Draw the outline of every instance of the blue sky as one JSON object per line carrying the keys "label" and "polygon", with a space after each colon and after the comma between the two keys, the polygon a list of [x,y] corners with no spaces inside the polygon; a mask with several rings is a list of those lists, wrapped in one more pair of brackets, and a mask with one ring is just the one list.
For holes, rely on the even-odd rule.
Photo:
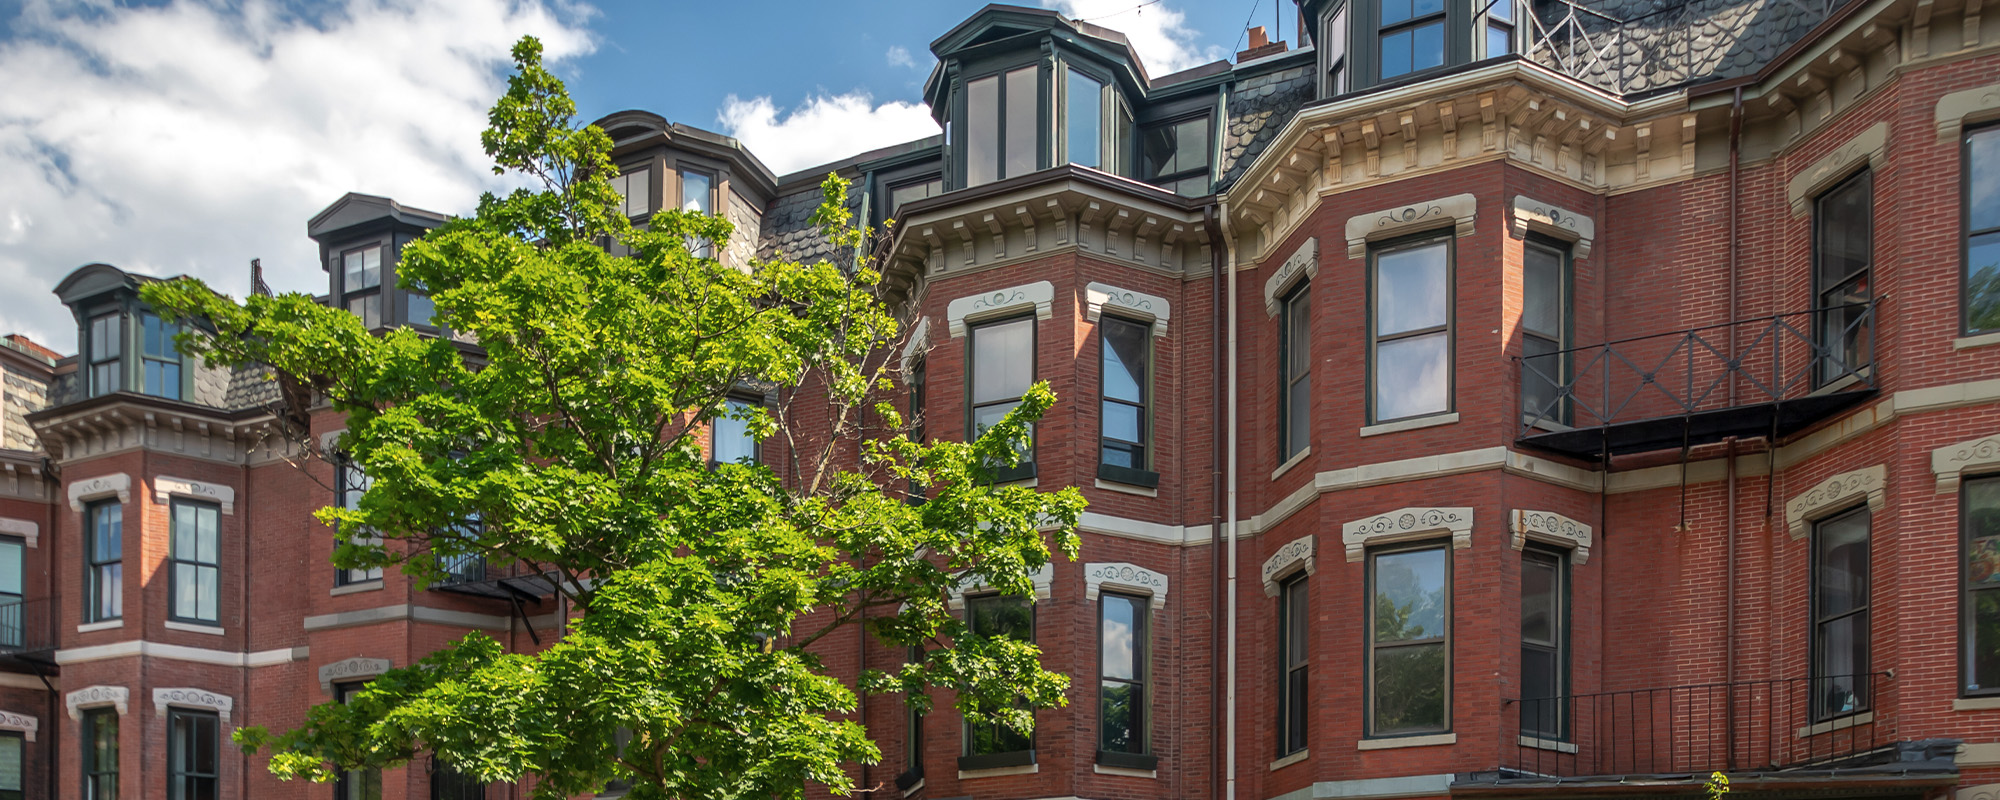
{"label": "blue sky", "polygon": [[[0,0],[0,187],[0,308],[0,334],[19,332],[65,352],[74,345],[74,321],[47,290],[76,267],[98,261],[157,276],[192,274],[238,296],[248,287],[248,260],[262,258],[268,279],[280,291],[324,292],[315,246],[304,236],[305,220],[349,190],[390,196],[410,205],[456,214],[471,209],[479,193],[511,185],[492,175],[477,142],[487,108],[503,86],[509,46],[523,33],[539,36],[587,120],[625,108],[643,108],[684,123],[736,136],[780,174],[934,133],[920,88],[933,63],[927,44],[984,5],[976,0],[671,0]],[[1281,3],[1285,38],[1294,40],[1295,0],[1018,0],[1126,32],[1154,76],[1224,57],[1239,45],[1246,17],[1269,27]]]}

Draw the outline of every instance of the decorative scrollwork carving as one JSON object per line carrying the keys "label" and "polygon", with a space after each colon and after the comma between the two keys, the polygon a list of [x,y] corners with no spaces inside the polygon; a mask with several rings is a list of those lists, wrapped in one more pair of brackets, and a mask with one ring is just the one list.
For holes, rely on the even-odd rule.
{"label": "decorative scrollwork carving", "polygon": [[1937,480],[1936,491],[1940,493],[1957,492],[1962,475],[1970,472],[1974,473],[2000,469],[2000,433],[1984,437],[1958,442],[1932,451],[1932,468]]}
{"label": "decorative scrollwork carving", "polygon": [[1468,507],[1447,507],[1421,508],[1411,507],[1353,521],[1343,526],[1343,542],[1349,562],[1362,560],[1366,546],[1406,540],[1437,533],[1449,533],[1452,537],[1454,550],[1470,547],[1474,511]]}
{"label": "decorative scrollwork carving", "polygon": [[1832,476],[1795,497],[1786,504],[1786,516],[1791,535],[1795,539],[1804,538],[1812,521],[1843,509],[1855,500],[1865,498],[1872,512],[1880,513],[1886,505],[1886,469],[1882,464]]}
{"label": "decorative scrollwork carving", "polygon": [[1278,582],[1302,568],[1308,575],[1315,573],[1316,538],[1310,534],[1284,544],[1263,562],[1260,572],[1267,595],[1275,597],[1278,593]]}
{"label": "decorative scrollwork carving", "polygon": [[1087,564],[1085,570],[1087,600],[1099,599],[1102,587],[1109,586],[1115,589],[1126,589],[1149,595],[1151,607],[1159,608],[1165,605],[1169,584],[1168,575],[1132,564],[1121,562],[1099,562]]}
{"label": "decorative scrollwork carving", "polygon": [[1515,550],[1522,550],[1529,539],[1571,548],[1571,557],[1574,564],[1581,565],[1586,562],[1592,542],[1592,528],[1588,525],[1554,512],[1520,509],[1512,511],[1510,528],[1512,535],[1512,545]]}

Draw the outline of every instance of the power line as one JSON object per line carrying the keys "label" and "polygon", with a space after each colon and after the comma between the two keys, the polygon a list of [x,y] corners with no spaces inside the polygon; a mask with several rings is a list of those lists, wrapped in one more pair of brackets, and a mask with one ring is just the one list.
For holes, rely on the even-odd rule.
{"label": "power line", "polygon": [[1253,20],[1256,12],[1258,8],[1261,4],[1261,0],[1253,0],[1252,6],[1239,32],[1239,38],[1235,46],[1231,47],[1231,52],[1240,52],[1249,27],[1249,23]]}
{"label": "power line", "polygon": [[1093,22],[1119,16],[1130,13],[1137,12],[1148,6],[1155,5],[1163,1],[1161,0],[1148,0],[1133,7],[1097,17],[1085,19],[1080,18],[1074,21],[1081,22]]}

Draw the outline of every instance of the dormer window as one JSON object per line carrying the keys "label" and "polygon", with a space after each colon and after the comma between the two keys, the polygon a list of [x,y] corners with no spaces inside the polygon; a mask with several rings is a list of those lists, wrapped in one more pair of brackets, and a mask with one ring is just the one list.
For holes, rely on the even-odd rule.
{"label": "dormer window", "polygon": [[636,218],[652,213],[650,170],[645,167],[635,167],[624,171],[611,178],[612,187],[623,200],[622,211],[626,216]]}
{"label": "dormer window", "polygon": [[181,357],[175,346],[174,337],[181,331],[178,325],[166,322],[153,313],[142,313],[140,317],[142,332],[142,393],[170,399],[182,399],[182,368]]}
{"label": "dormer window", "polygon": [[88,344],[88,392],[92,397],[122,390],[122,317],[118,312],[94,317],[89,321]]}
{"label": "dormer window", "polygon": [[966,186],[973,186],[1030,173],[1038,168],[1040,118],[1039,109],[1039,69],[1029,66],[968,81],[966,85]]}
{"label": "dormer window", "polygon": [[349,251],[343,254],[344,277],[343,284],[343,305],[348,311],[361,319],[365,328],[372,329],[382,326],[382,303],[381,290],[382,247],[371,246],[363,249]]}
{"label": "dormer window", "polygon": [[1386,81],[1401,76],[1443,66],[1446,62],[1446,6],[1444,0],[1377,0],[1379,4],[1380,79]]}
{"label": "dormer window", "polygon": [[1066,132],[1068,163],[1095,168],[1104,168],[1106,151],[1114,149],[1106,146],[1104,120],[1107,103],[1104,83],[1076,69],[1069,69],[1067,73]]}
{"label": "dormer window", "polygon": [[1343,1],[1334,12],[1327,16],[1319,41],[1320,56],[1323,72],[1322,96],[1333,96],[1346,93],[1350,88],[1350,74],[1348,54],[1348,36],[1349,6]]}
{"label": "dormer window", "polygon": [[1484,50],[1483,57],[1492,58],[1513,53],[1514,19],[1513,0],[1487,0],[1484,7],[1484,17],[1482,26]]}
{"label": "dormer window", "polygon": [[[714,213],[715,177],[683,166],[681,172],[681,189],[679,207],[683,212],[707,215]],[[691,253],[699,258],[713,258],[713,243],[696,237],[689,237],[688,246]]]}
{"label": "dormer window", "polygon": [[1141,136],[1140,153],[1140,177],[1147,182],[1186,197],[1200,197],[1210,193],[1210,141],[1209,118],[1205,115],[1149,127]]}

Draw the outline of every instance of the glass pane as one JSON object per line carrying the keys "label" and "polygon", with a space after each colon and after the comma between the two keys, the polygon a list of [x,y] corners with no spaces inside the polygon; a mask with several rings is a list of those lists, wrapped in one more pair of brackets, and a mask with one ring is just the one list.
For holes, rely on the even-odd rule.
{"label": "glass pane", "polygon": [[173,613],[175,617],[188,618],[198,617],[199,595],[198,567],[185,563],[175,563],[174,567],[173,582],[174,598]]}
{"label": "glass pane", "polygon": [[1135,654],[1137,645],[1138,603],[1132,598],[1108,593],[1100,595],[1102,619],[1101,630],[1101,668],[1103,677],[1130,681],[1139,679]]}
{"label": "glass pane", "polygon": [[1416,248],[1381,253],[1377,256],[1375,309],[1377,334],[1382,336],[1445,325],[1448,318],[1447,242],[1440,242]]}
{"label": "glass pane", "polygon": [[1859,613],[1818,625],[1818,637],[1811,690],[1818,717],[1822,717],[1854,712],[1866,707],[1864,678],[1860,675],[1868,670],[1869,633],[1866,627],[1868,614]]}
{"label": "glass pane", "polygon": [[1140,407],[1107,400],[1103,405],[1103,437],[1136,443],[1143,443],[1142,418],[1142,411]]}
{"label": "glass pane", "polygon": [[100,592],[98,607],[98,619],[114,619],[122,616],[122,563],[114,563],[99,568]]}
{"label": "glass pane", "polygon": [[1868,604],[1868,550],[1869,516],[1864,512],[1842,516],[1822,523],[1815,530],[1816,570],[1816,588],[1815,615],[1821,620],[1864,607]]}
{"label": "glass pane", "polygon": [[[714,460],[720,463],[737,462],[750,464],[756,460],[756,441],[750,429],[749,421],[725,417],[717,417],[713,422],[714,441],[713,446]],[[729,414],[736,414],[751,408],[752,404],[739,400],[731,400],[726,403]]]}
{"label": "glass pane", "polygon": [[1143,388],[1146,384],[1147,350],[1149,327],[1106,315],[1100,326],[1103,343],[1103,392],[1105,397],[1136,403],[1144,403]]}
{"label": "glass pane", "polygon": [[1013,177],[1029,173],[1037,169],[1039,120],[1038,105],[1038,68],[1030,67],[1006,73],[1005,149],[1006,155],[1003,177]]}
{"label": "glass pane", "polygon": [[[1511,54],[1511,30],[1503,25],[1491,24],[1486,28],[1486,57],[1491,58]],[[1504,3],[1496,7],[1504,6]]]}
{"label": "glass pane", "polygon": [[1411,31],[1405,30],[1382,36],[1381,49],[1381,77],[1385,80],[1409,73],[1411,69]]}
{"label": "glass pane", "polygon": [[1018,406],[1019,401],[994,404],[977,408],[973,411],[973,438],[983,434],[985,430],[1000,422],[1006,414]]}
{"label": "glass pane", "polygon": [[91,360],[94,362],[119,357],[121,349],[119,318],[117,315],[105,315],[92,319],[90,328],[91,344]]}
{"label": "glass pane", "polygon": [[1310,340],[1311,334],[1310,287],[1302,287],[1286,301],[1285,362],[1288,379],[1308,373],[1310,366]]}
{"label": "glass pane", "polygon": [[1816,205],[1815,228],[1815,252],[1817,287],[1821,292],[1842,282],[1845,278],[1866,268],[1872,261],[1871,229],[1872,205],[1869,173],[1863,173],[1821,196]]}
{"label": "glass pane", "polygon": [[1557,656],[1553,650],[1525,646],[1522,650],[1522,689],[1521,718],[1522,734],[1547,739],[1562,739],[1561,714],[1564,702],[1560,696],[1561,677]]}
{"label": "glass pane", "polygon": [[1310,443],[1311,385],[1309,379],[1301,378],[1287,387],[1286,408],[1287,456],[1303,451]]}
{"label": "glass pane", "polygon": [[1532,245],[1524,248],[1524,284],[1522,323],[1524,330],[1558,341],[1562,338],[1563,298],[1562,254],[1554,250]]}
{"label": "glass pane", "polygon": [[[1067,85],[1067,142],[1069,161],[1074,164],[1099,168],[1103,102],[1103,84],[1081,72],[1069,70]],[[1014,101],[1010,95],[1010,106]]]}
{"label": "glass pane", "polygon": [[1554,342],[1534,336],[1523,336],[1523,367],[1521,373],[1521,382],[1523,394],[1522,411],[1524,416],[1545,420],[1564,421],[1557,399],[1558,382],[1562,379],[1561,359],[1553,355],[1558,350]]}
{"label": "glass pane", "polygon": [[1968,181],[1967,194],[1969,231],[1983,231],[2000,226],[2000,128],[1989,128],[1968,134]]}
{"label": "glass pane", "polygon": [[0,735],[0,791],[9,792],[23,792],[23,739],[17,736],[7,735]]}
{"label": "glass pane", "polygon": [[1286,676],[1286,752],[1294,752],[1305,747],[1307,743],[1307,713],[1309,696],[1308,675],[1307,669],[1300,668],[1288,672]]}
{"label": "glass pane", "polygon": [[976,186],[999,178],[999,79],[997,75],[967,82],[967,114],[966,127],[967,167],[967,185]]}
{"label": "glass pane", "polygon": [[435,326],[436,311],[434,301],[426,295],[414,292],[405,293],[407,322],[418,325]]}
{"label": "glass pane", "polygon": [[1373,612],[1374,642],[1408,641],[1440,637],[1445,634],[1447,549],[1439,548],[1378,554],[1374,559],[1374,607]]}
{"label": "glass pane", "polygon": [[971,627],[974,633],[991,638],[1010,638],[1022,641],[1033,641],[1033,609],[1026,599],[1018,596],[991,596],[972,600],[968,605],[972,614]]}
{"label": "glass pane", "polygon": [[1327,46],[1325,58],[1328,69],[1328,84],[1330,92],[1334,94],[1342,93],[1347,90],[1346,67],[1346,52],[1348,48],[1348,9],[1344,5],[1329,19],[1325,39]]}
{"label": "glass pane", "polygon": [[1101,442],[1101,463],[1108,465],[1136,469],[1144,469],[1144,447],[1134,443],[1105,440]]}
{"label": "glass pane", "polygon": [[1513,0],[1491,0],[1486,10],[1491,19],[1503,21],[1513,21]]}
{"label": "glass pane", "polygon": [[1411,0],[1380,0],[1380,25],[1390,25],[1407,20],[1412,18]]}
{"label": "glass pane", "polygon": [[218,619],[219,583],[219,570],[215,567],[197,567],[196,572],[196,604],[193,616],[201,620],[214,621]]}
{"label": "glass pane", "polygon": [[1537,558],[1524,559],[1521,580],[1522,638],[1524,642],[1554,646],[1558,622],[1557,569],[1553,563]]}
{"label": "glass pane", "polygon": [[19,540],[8,538],[0,538],[0,595],[12,595],[13,599],[17,599],[24,594],[23,566],[24,543]]}
{"label": "glass pane", "polygon": [[685,212],[708,214],[713,213],[713,179],[709,175],[684,169],[681,174],[681,188],[680,209]]}
{"label": "glass pane", "polygon": [[2000,592],[1992,591],[1974,592],[1970,613],[1967,662],[1967,690],[1976,691],[2000,687]]}
{"label": "glass pane", "polygon": [[142,325],[143,351],[146,356],[160,358],[169,356],[172,351],[173,326],[165,325],[160,317],[149,313],[141,315]]}
{"label": "glass pane", "polygon": [[625,180],[624,194],[625,202],[624,213],[628,216],[640,216],[652,212],[650,168],[635,168],[622,176]]}
{"label": "glass pane", "polygon": [[1112,752],[1139,753],[1145,751],[1141,723],[1142,689],[1140,685],[1104,680],[1100,685],[1101,709],[1101,749]]}
{"label": "glass pane", "polygon": [[1372,700],[1373,714],[1373,733],[1378,735],[1442,729],[1446,727],[1445,704],[1446,658],[1444,644],[1433,644],[1376,649]]}
{"label": "glass pane", "polygon": [[1295,579],[1286,589],[1285,629],[1283,633],[1287,639],[1285,645],[1288,656],[1288,667],[1305,663],[1308,659],[1306,636],[1309,620],[1308,596],[1304,579]]}
{"label": "glass pane", "polygon": [[350,298],[347,303],[347,310],[360,319],[365,328],[373,329],[380,326],[381,322],[380,299],[380,294],[370,294],[363,296]]}
{"label": "glass pane", "polygon": [[345,278],[342,291],[349,292],[380,286],[381,248],[369,248],[344,254]]}
{"label": "glass pane", "polygon": [[1965,282],[1966,324],[1967,332],[1976,332],[2000,330],[2000,232],[1971,238],[1967,245]]}
{"label": "glass pane", "polygon": [[1447,333],[1440,332],[1378,343],[1375,378],[1375,418],[1378,422],[1449,411],[1449,365]]}
{"label": "glass pane", "polygon": [[100,562],[117,560],[121,557],[122,545],[122,506],[117,503],[107,503],[95,507],[96,520],[94,526],[94,560]]}
{"label": "glass pane", "polygon": [[1531,647],[1522,647],[1522,698],[1528,699],[1556,697],[1558,693],[1558,688],[1555,652],[1549,648]]}
{"label": "glass pane", "polygon": [[1028,317],[995,324],[978,326],[972,329],[972,400],[976,404],[1021,397],[1032,384],[1034,375],[1033,330],[1034,318]]}
{"label": "glass pane", "polygon": [[219,561],[218,551],[219,537],[217,528],[219,520],[219,509],[208,506],[196,506],[196,529],[198,536],[198,544],[195,558],[205,563],[213,564]]}
{"label": "glass pane", "polygon": [[[1445,27],[1441,22],[1415,28],[1411,56],[1411,71],[1418,71],[1443,66],[1445,56],[1444,35]],[[1419,0],[1419,5],[1423,4],[1423,0]]]}

